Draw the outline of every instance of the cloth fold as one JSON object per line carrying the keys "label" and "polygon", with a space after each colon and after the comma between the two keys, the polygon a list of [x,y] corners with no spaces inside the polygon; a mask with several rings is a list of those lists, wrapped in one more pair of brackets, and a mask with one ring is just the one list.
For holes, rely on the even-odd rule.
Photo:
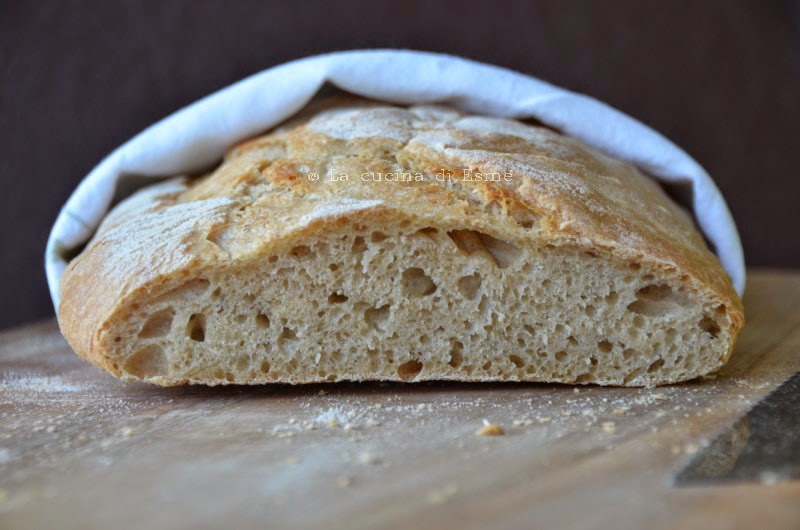
{"label": "cloth fold", "polygon": [[535,118],[612,156],[630,162],[664,183],[687,186],[692,203],[687,205],[741,295],[745,284],[744,257],[737,229],[721,193],[705,170],[683,150],[649,127],[599,101],[510,70],[449,55],[405,50],[355,50],[308,57],[267,69],[208,96],[154,124],[112,152],[82,180],[60,212],[51,231],[45,255],[46,274],[53,303],[58,308],[60,278],[71,256],[90,239],[109,209],[116,193],[135,184],[198,171],[216,162],[231,145],[273,127],[302,109],[326,82],[359,96],[400,104],[425,103],[448,104],[468,112],[514,118]]}

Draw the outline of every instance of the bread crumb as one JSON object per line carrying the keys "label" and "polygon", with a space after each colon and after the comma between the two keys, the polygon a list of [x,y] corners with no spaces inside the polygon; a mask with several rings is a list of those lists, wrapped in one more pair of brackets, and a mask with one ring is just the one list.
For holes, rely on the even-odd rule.
{"label": "bread crumb", "polygon": [[349,488],[352,484],[353,480],[352,477],[346,476],[341,476],[337,478],[337,484],[339,488]]}
{"label": "bread crumb", "polygon": [[616,430],[615,422],[611,421],[607,421],[602,423],[602,430],[608,434],[613,434],[617,431]]}
{"label": "bread crumb", "polygon": [[121,435],[125,437],[129,437],[133,435],[134,433],[133,429],[130,427],[123,427],[120,432],[121,432]]}
{"label": "bread crumb", "polygon": [[625,414],[626,410],[627,409],[621,408],[614,408],[611,412],[615,415],[621,415]]}
{"label": "bread crumb", "polygon": [[293,417],[288,420],[289,425],[290,424],[295,424],[297,422],[296,418]]}
{"label": "bread crumb", "polygon": [[52,425],[48,425],[50,426],[47,426],[46,431],[48,433],[52,433],[56,431],[56,426]]}
{"label": "bread crumb", "polygon": [[361,463],[369,465],[374,465],[379,464],[380,460],[377,456],[370,452],[366,451],[359,455],[359,459]]}
{"label": "bread crumb", "polygon": [[773,486],[783,481],[788,480],[788,477],[782,475],[774,471],[762,471],[758,476],[758,481],[762,484],[769,486]]}
{"label": "bread crumb", "polygon": [[458,492],[458,485],[454,483],[449,483],[443,487],[432,490],[428,492],[427,497],[428,502],[432,504],[441,504],[446,502]]}
{"label": "bread crumb", "polygon": [[483,436],[497,436],[504,435],[505,431],[501,425],[489,422],[488,420],[484,419],[483,424],[475,433],[476,435]]}
{"label": "bread crumb", "polygon": [[689,443],[684,446],[684,450],[685,454],[690,455],[696,454],[699,449],[699,445],[693,443]]}

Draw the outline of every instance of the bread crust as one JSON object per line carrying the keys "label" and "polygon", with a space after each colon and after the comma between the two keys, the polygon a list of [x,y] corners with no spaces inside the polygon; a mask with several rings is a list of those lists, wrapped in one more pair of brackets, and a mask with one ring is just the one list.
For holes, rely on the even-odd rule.
{"label": "bread crust", "polygon": [[[116,375],[121,374],[117,361],[107,355],[104,333],[134,306],[204,271],[262,258],[289,248],[347,218],[370,217],[384,223],[400,217],[424,220],[434,226],[470,226],[507,241],[577,247],[594,255],[653,269],[714,301],[731,320],[731,340],[722,362],[728,358],[744,319],[742,303],[715,255],[708,248],[689,215],[666,195],[657,183],[629,164],[614,159],[555,131],[506,119],[465,115],[449,108],[424,106],[401,108],[350,98],[329,98],[275,131],[233,147],[215,172],[194,180],[176,180],[147,189],[113,210],[84,251],[70,263],[61,280],[60,328],[72,347],[83,358]],[[503,175],[499,180],[475,180],[476,173]],[[411,174],[411,181],[385,180],[388,175]]]}

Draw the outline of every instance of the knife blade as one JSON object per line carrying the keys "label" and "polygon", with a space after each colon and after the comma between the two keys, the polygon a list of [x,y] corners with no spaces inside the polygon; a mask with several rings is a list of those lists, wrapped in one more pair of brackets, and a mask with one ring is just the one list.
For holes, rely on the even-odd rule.
{"label": "knife blade", "polygon": [[673,486],[719,485],[729,483],[752,482],[772,483],[800,478],[800,371],[758,403],[746,414],[729,425],[706,446],[696,453],[674,476]]}

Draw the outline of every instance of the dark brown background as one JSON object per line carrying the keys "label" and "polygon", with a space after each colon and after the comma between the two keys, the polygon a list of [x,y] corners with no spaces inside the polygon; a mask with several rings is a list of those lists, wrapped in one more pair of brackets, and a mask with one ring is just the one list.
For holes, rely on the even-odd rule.
{"label": "dark brown background", "polygon": [[24,1],[0,0],[0,177],[2,181],[0,239],[0,328],[52,314],[43,271],[43,251],[49,228],[59,208],[82,177],[109,151],[159,118],[246,75],[297,57],[333,50],[366,47],[404,47],[453,53],[519,70],[600,98],[649,124],[685,148],[706,167],[721,187],[739,224],[749,264],[800,267],[800,248],[795,230],[800,226],[798,155],[800,151],[800,4],[787,0],[717,1],[621,1],[441,2],[299,2],[167,0],[110,2]]}

